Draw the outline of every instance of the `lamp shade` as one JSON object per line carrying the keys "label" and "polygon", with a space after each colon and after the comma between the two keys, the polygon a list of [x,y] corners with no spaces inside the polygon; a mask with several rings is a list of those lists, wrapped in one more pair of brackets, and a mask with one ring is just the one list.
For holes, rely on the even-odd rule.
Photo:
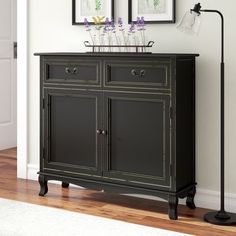
{"label": "lamp shade", "polygon": [[198,13],[194,11],[187,11],[181,20],[178,26],[176,27],[180,30],[186,33],[194,34],[198,34],[200,28],[201,20],[201,15]]}

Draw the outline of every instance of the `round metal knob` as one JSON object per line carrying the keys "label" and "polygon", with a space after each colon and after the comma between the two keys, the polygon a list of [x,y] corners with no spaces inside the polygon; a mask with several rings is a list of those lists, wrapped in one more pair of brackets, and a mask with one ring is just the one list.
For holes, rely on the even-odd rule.
{"label": "round metal knob", "polygon": [[73,70],[74,71],[71,73],[76,74],[78,73],[78,67],[74,67]]}
{"label": "round metal knob", "polygon": [[100,135],[101,133],[102,135],[102,130],[97,130],[96,133]]}
{"label": "round metal knob", "polygon": [[71,72],[70,68],[68,67],[65,68],[65,73],[68,74],[72,73]]}
{"label": "round metal knob", "polygon": [[145,76],[146,72],[145,70],[141,70],[140,73],[140,77],[141,77]]}
{"label": "round metal knob", "polygon": [[132,68],[131,73],[133,76],[137,76],[138,74],[136,70],[134,68],[133,70]]}
{"label": "round metal knob", "polygon": [[107,131],[103,130],[102,133],[102,135],[106,135],[107,133]]}

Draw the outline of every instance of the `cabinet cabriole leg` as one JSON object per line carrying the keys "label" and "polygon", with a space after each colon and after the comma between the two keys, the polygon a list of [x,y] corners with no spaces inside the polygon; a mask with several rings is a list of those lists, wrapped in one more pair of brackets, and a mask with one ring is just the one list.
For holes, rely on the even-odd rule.
{"label": "cabinet cabriole leg", "polygon": [[187,207],[189,207],[191,209],[195,209],[196,207],[194,202],[194,198],[196,193],[196,186],[195,186],[188,192],[186,202]]}
{"label": "cabinet cabriole leg", "polygon": [[169,195],[169,218],[172,220],[177,220],[178,218],[178,214],[177,210],[178,204],[178,197],[173,195]]}
{"label": "cabinet cabriole leg", "polygon": [[47,179],[46,181],[45,176],[41,175],[39,175],[38,180],[40,185],[40,189],[39,196],[43,196],[48,192]]}

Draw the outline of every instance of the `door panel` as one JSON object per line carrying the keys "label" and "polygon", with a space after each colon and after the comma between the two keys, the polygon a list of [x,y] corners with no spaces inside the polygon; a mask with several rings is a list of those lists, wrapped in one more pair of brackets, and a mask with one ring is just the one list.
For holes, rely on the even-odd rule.
{"label": "door panel", "polygon": [[1,112],[0,115],[0,125],[2,125],[2,126],[10,124],[12,121],[12,99],[12,95],[11,80],[9,80],[5,79],[11,77],[12,76],[8,73],[11,72],[11,60],[9,59],[3,59],[1,60],[0,61],[0,69],[1,73],[0,80],[0,84],[4,84],[4,86],[0,86],[0,107],[4,108],[4,112]]}
{"label": "door panel", "polygon": [[104,99],[105,103],[105,115],[106,127],[108,131],[107,140],[108,151],[107,151],[104,162],[104,175],[113,178],[124,179],[130,182],[136,182],[145,183],[149,185],[161,185],[165,187],[168,187],[170,183],[169,175],[170,157],[170,120],[169,115],[170,103],[170,99],[168,95],[153,95],[119,94],[105,93]]}
{"label": "door panel", "polygon": [[50,169],[62,170],[72,172],[79,172],[83,174],[99,174],[101,171],[101,141],[97,137],[96,131],[101,125],[101,118],[100,114],[101,106],[101,99],[99,94],[86,92],[76,92],[76,93],[69,91],[59,92],[46,90],[45,94],[46,110],[44,118],[45,124],[45,135],[46,161],[44,167],[46,169]]}
{"label": "door panel", "polygon": [[12,7],[13,1],[9,0],[0,0],[0,39],[7,39],[11,38],[12,20]]}
{"label": "door panel", "polygon": [[1,72],[0,81],[0,111],[1,109],[0,118],[0,150],[5,149],[16,146],[16,61],[13,57],[13,41],[16,41],[16,31],[15,27],[16,23],[16,10],[15,12],[16,4],[16,0],[0,0],[0,74]]}

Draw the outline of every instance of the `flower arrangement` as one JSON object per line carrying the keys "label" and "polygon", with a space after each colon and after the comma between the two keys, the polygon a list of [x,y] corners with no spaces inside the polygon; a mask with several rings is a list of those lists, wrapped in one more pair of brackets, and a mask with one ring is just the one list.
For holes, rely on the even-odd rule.
{"label": "flower arrangement", "polygon": [[[123,45],[126,52],[129,52],[130,50],[129,46],[136,45],[136,46],[141,45],[145,46],[146,42],[145,32],[146,28],[144,17],[137,17],[137,22],[132,22],[129,26],[125,27],[123,21],[121,17],[119,17],[116,25],[113,19],[109,19],[108,17],[103,17],[97,16],[93,18],[94,26],[91,25],[85,17],[84,21],[85,29],[89,33],[91,41],[93,45],[102,46],[107,46],[107,50],[111,51],[113,46],[121,46],[117,48],[120,52]],[[100,7],[99,2],[101,1],[96,1],[96,9]]]}

